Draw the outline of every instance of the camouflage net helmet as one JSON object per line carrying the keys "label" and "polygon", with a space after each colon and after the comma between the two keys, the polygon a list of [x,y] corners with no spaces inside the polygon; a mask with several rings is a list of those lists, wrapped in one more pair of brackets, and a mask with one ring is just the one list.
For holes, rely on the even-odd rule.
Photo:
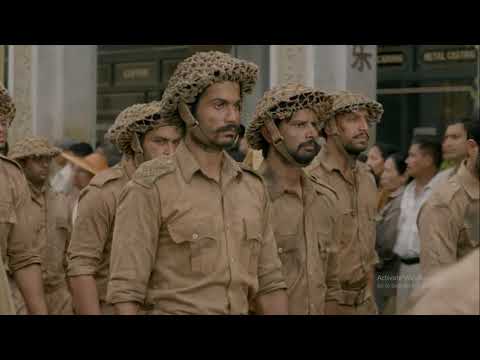
{"label": "camouflage net helmet", "polygon": [[9,127],[14,119],[16,112],[16,108],[13,101],[8,92],[6,88],[0,83],[0,120],[7,120],[8,125]]}
{"label": "camouflage net helmet", "polygon": [[18,161],[30,157],[38,157],[43,156],[52,158],[57,156],[61,153],[60,149],[49,144],[48,139],[41,137],[27,137],[15,143],[13,147],[10,150],[8,156],[12,159]]}
{"label": "camouflage net helmet", "polygon": [[248,127],[246,133],[246,137],[249,144],[253,149],[258,150],[262,149],[268,144],[261,133],[261,129],[265,124],[265,119],[278,120],[283,120],[290,119],[298,110],[309,109],[313,110],[319,119],[325,119],[326,115],[331,113],[333,98],[325,92],[298,84],[289,84],[275,87],[265,93],[258,103],[253,118]]}
{"label": "camouflage net helmet", "polygon": [[362,94],[349,92],[349,91],[332,92],[333,100],[333,108],[329,118],[333,118],[338,115],[354,112],[361,110],[366,110],[368,114],[368,119],[369,125],[373,125],[381,121],[384,111],[383,106],[379,103]]}
{"label": "camouflage net helmet", "polygon": [[196,101],[198,96],[204,92],[208,87],[218,82],[229,81],[239,83],[242,97],[246,94],[251,93],[256,83],[258,76],[258,66],[249,62],[235,58],[228,54],[216,51],[200,52],[188,58],[179,64],[169,81],[168,86],[161,100],[162,114],[165,118],[179,116],[178,111],[179,103],[192,104]]}
{"label": "camouflage net helmet", "polygon": [[109,141],[117,147],[119,151],[125,154],[132,154],[134,151],[131,145],[135,134],[142,135],[157,127],[170,126],[183,127],[183,122],[177,117],[172,117],[167,120],[162,117],[160,113],[161,108],[160,103],[158,101],[145,104],[135,104],[122,111],[117,117],[114,123],[109,129],[104,138]]}

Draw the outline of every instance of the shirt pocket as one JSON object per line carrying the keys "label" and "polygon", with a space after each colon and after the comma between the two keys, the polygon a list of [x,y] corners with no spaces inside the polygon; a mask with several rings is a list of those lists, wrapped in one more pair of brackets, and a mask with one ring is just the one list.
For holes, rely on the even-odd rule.
{"label": "shirt pocket", "polygon": [[257,275],[260,254],[263,242],[262,231],[262,224],[258,220],[254,219],[249,219],[243,218],[244,233],[245,235],[242,240],[241,249],[241,263],[243,267],[247,270],[250,275]]}
{"label": "shirt pocket", "polygon": [[318,231],[317,233],[318,247],[320,258],[322,262],[324,267],[326,266],[326,262],[328,261],[328,256],[331,250],[329,249],[331,248],[330,244],[334,241],[332,238],[332,232],[326,231]]}
{"label": "shirt pocket", "polygon": [[298,248],[299,234],[289,234],[291,235],[279,234],[275,234],[277,244],[278,254],[282,264],[282,270],[288,289],[293,288],[298,282],[300,278],[301,274],[301,262],[299,250]]}
{"label": "shirt pocket", "polygon": [[[190,270],[193,273],[207,275],[214,271],[218,262],[218,247],[217,243],[218,237],[216,232],[214,223],[211,218],[204,218],[195,220],[183,219],[168,225],[168,229],[173,245],[173,252],[168,251],[168,256],[175,262],[174,267],[180,267],[180,271]],[[181,269],[183,267],[187,267],[190,269]]]}

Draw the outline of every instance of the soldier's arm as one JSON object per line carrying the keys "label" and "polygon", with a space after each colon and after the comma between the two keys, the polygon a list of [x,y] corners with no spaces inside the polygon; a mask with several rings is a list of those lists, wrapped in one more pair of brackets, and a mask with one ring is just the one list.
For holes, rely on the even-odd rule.
{"label": "soldier's arm", "polygon": [[44,295],[41,266],[37,264],[32,264],[22,268],[14,272],[14,278],[23,297],[29,314],[34,315],[45,315],[48,313]]}
{"label": "soldier's arm", "polygon": [[161,220],[161,215],[159,195],[155,186],[146,187],[133,181],[126,186],[121,195],[117,209],[112,248],[110,278],[108,286],[108,302],[114,304],[116,312],[120,314],[136,314],[139,306],[144,303],[151,272],[155,263]]}
{"label": "soldier's arm", "polygon": [[263,231],[263,241],[260,253],[258,267],[259,289],[256,298],[256,309],[258,314],[269,315],[288,315],[288,300],[286,292],[287,287],[281,269],[282,264],[278,256],[278,252],[271,224],[271,206],[270,201],[266,197],[265,204]]}
{"label": "soldier's arm", "polygon": [[428,276],[440,268],[456,262],[457,258],[457,245],[460,229],[455,222],[455,218],[450,208],[445,204],[436,203],[433,199],[429,199],[421,209],[417,221],[421,246],[420,257],[420,263],[423,277]]}
{"label": "soldier's arm", "polygon": [[34,315],[47,314],[47,307],[44,295],[41,265],[41,260],[39,250],[34,246],[35,242],[35,236],[34,231],[31,225],[33,218],[32,212],[33,210],[28,186],[25,182],[19,194],[19,200],[16,206],[16,212],[17,222],[13,227],[9,238],[8,247],[9,268],[13,272],[13,276],[23,297],[29,313]]}
{"label": "soldier's arm", "polygon": [[98,292],[96,282],[94,276],[102,258],[105,245],[108,238],[109,232],[111,212],[107,204],[101,194],[101,190],[96,187],[90,186],[81,194],[78,208],[77,217],[74,223],[70,245],[67,254],[68,264],[67,273],[72,291],[72,296],[76,313],[83,315],[100,315],[101,311]]}

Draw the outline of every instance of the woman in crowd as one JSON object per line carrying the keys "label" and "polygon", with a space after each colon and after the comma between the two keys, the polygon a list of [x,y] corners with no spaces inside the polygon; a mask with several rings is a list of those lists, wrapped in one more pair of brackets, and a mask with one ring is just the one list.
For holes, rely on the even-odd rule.
{"label": "woman in crowd", "polygon": [[385,200],[385,204],[380,210],[377,219],[377,229],[376,248],[380,261],[376,268],[376,299],[380,314],[393,314],[395,310],[395,298],[399,265],[399,260],[393,252],[393,250],[397,236],[397,228],[400,212],[400,208],[402,195],[408,180],[408,176],[406,172],[407,165],[405,164],[406,156],[400,153],[394,153],[388,157],[384,163],[384,169],[382,174],[380,183],[382,188],[389,194]]}

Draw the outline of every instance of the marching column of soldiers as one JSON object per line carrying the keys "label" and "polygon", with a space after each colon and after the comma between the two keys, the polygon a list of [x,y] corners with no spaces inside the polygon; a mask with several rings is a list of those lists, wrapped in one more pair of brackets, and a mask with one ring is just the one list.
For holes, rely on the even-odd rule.
{"label": "marching column of soldiers", "polygon": [[[255,64],[218,52],[199,52],[177,65],[160,102],[134,105],[122,111],[105,136],[123,154],[120,163],[103,171],[84,160],[89,182],[71,206],[71,201],[51,188],[48,181],[50,162],[62,151],[40,137],[29,137],[16,142],[0,160],[0,314],[105,315],[178,315],[182,314],[225,315],[375,315],[379,313],[375,300],[376,235],[378,190],[371,170],[357,158],[369,147],[369,126],[382,121],[383,105],[361,94],[345,91],[331,92],[295,84],[276,86],[265,93],[258,103],[244,135],[250,148],[243,164],[231,158],[226,150],[238,141],[243,98],[255,88],[259,70]],[[421,264],[426,273],[421,286],[412,294],[404,314],[479,314],[479,229],[480,139],[478,123],[469,130],[468,157],[455,175],[443,183],[421,209],[418,226],[422,244]],[[4,87],[0,88],[0,143],[5,150],[8,129],[15,117],[15,105]]]}

